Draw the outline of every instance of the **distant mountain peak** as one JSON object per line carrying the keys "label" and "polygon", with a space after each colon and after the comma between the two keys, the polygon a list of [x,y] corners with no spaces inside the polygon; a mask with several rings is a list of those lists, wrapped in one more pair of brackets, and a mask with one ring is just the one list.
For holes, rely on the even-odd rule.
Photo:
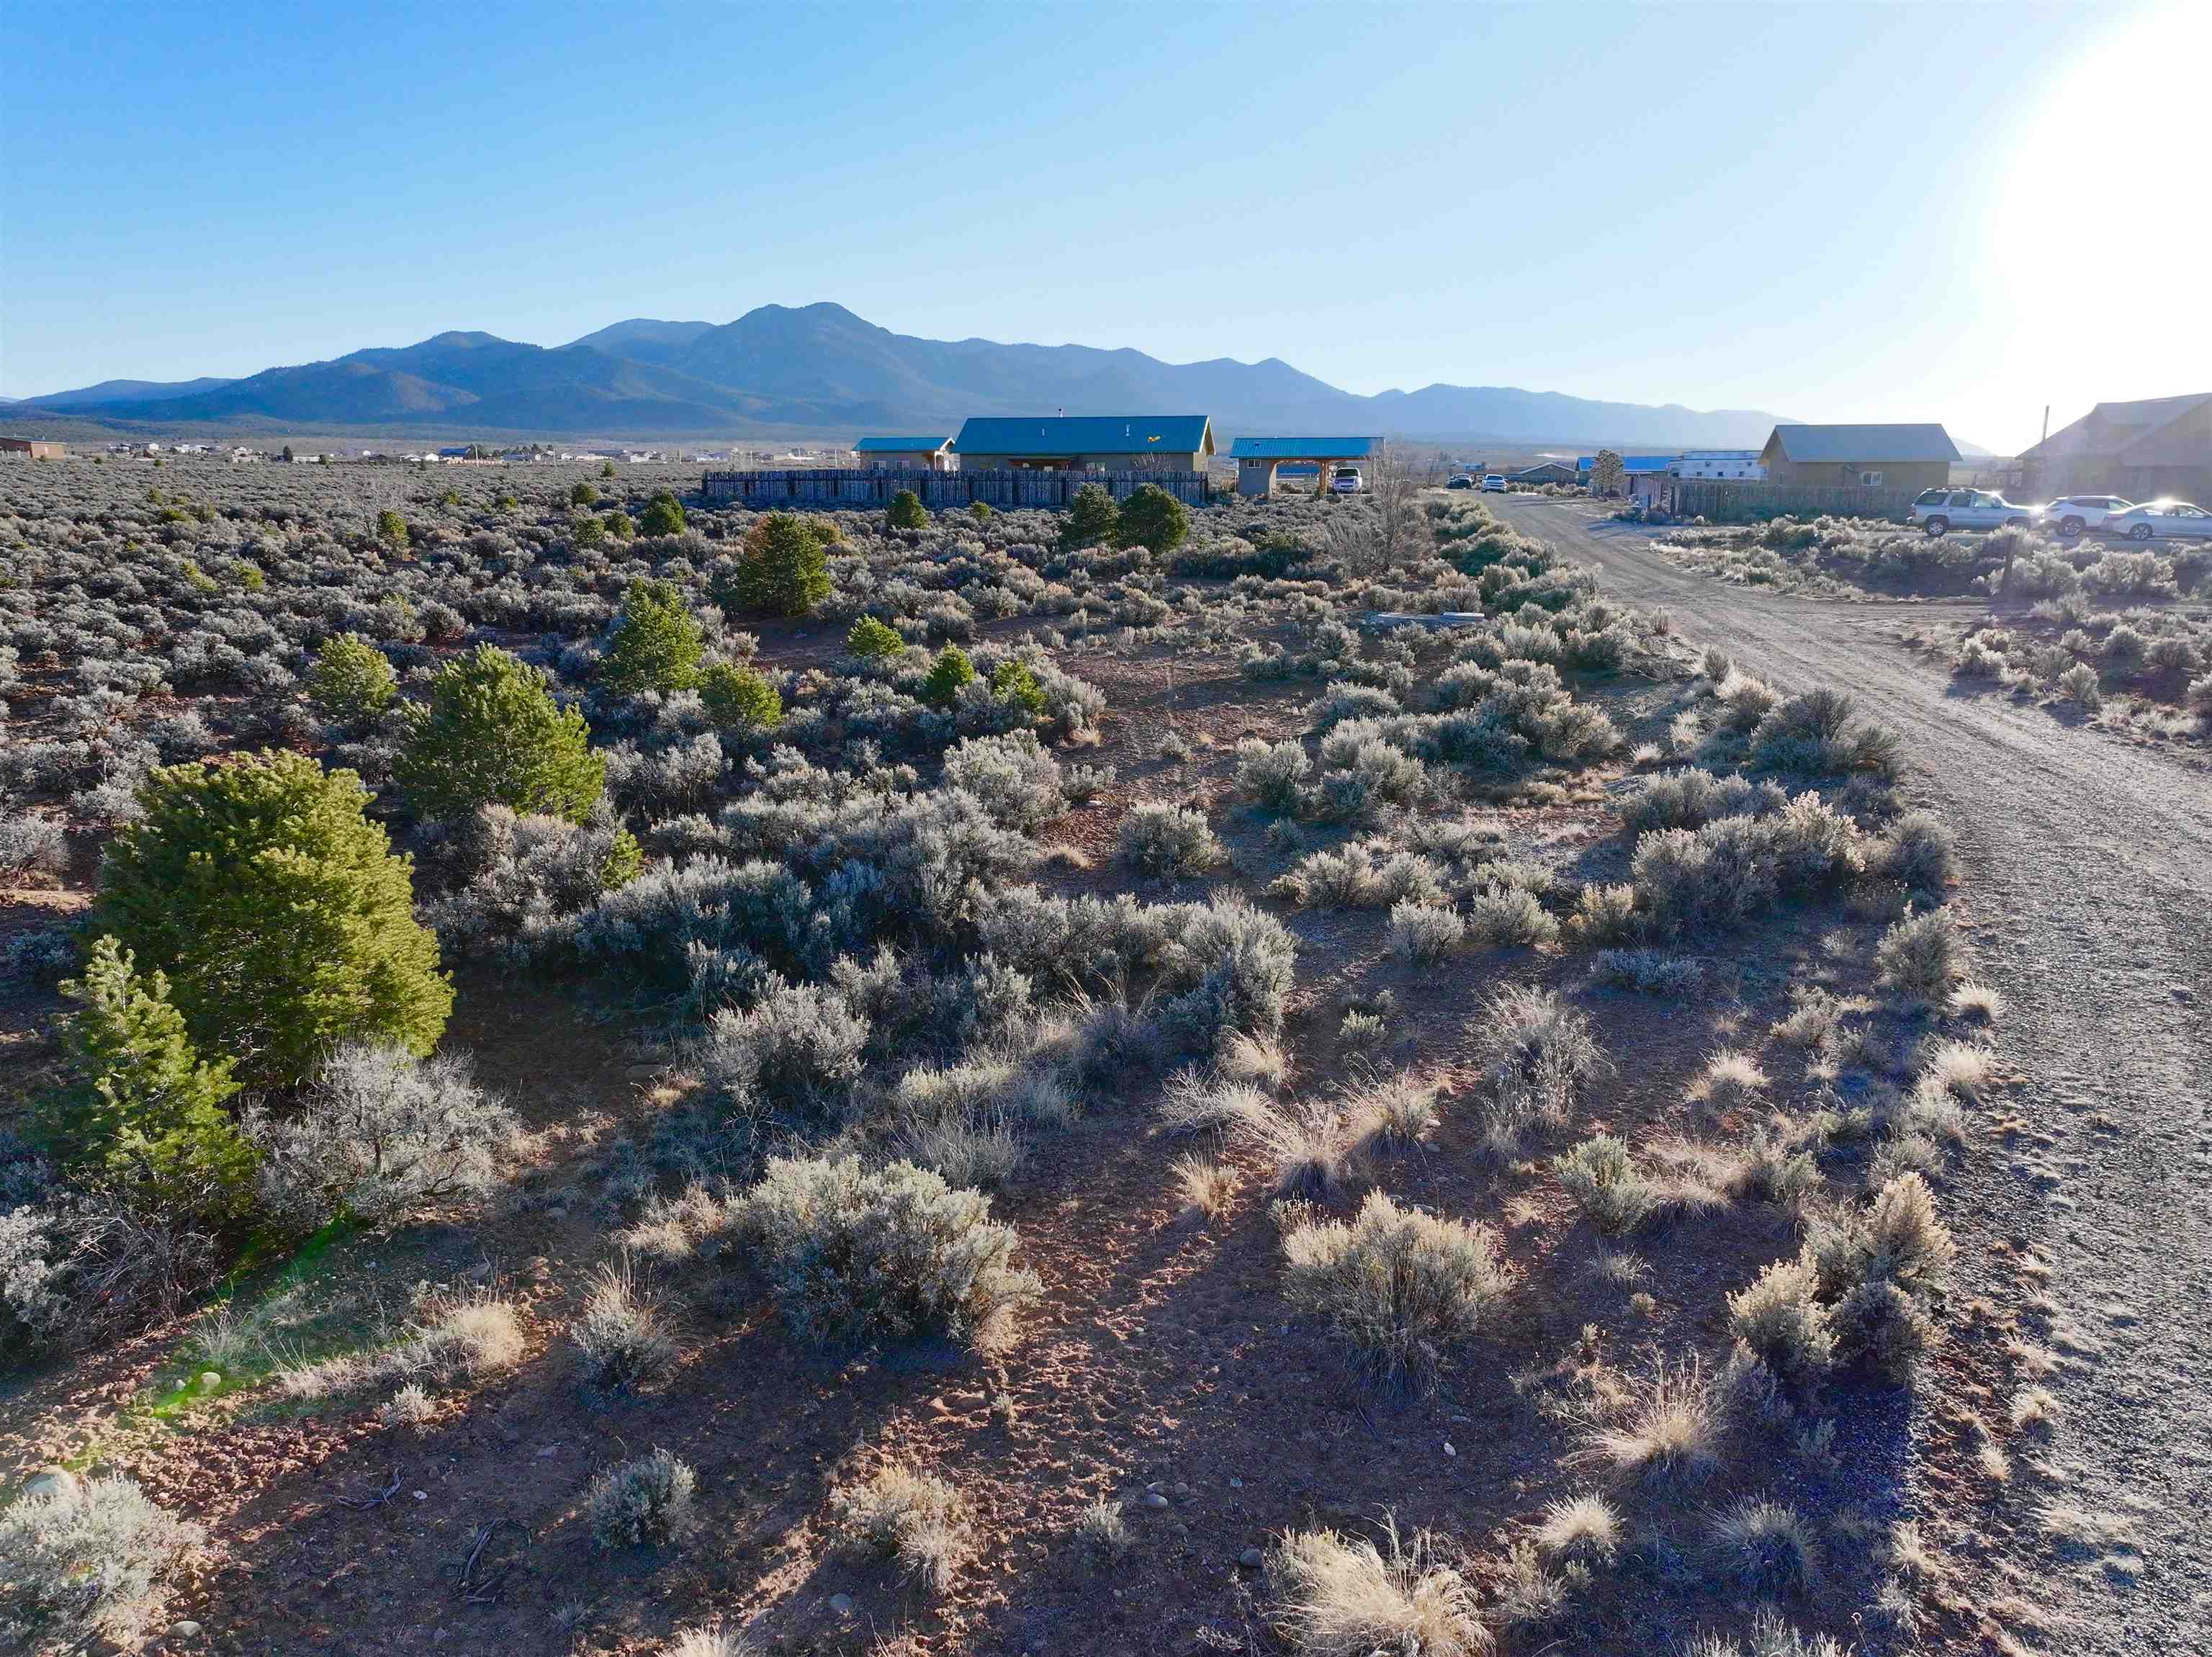
{"label": "distant mountain peak", "polygon": [[330,362],[265,370],[242,381],[161,386],[120,381],[30,402],[115,422],[433,427],[443,433],[575,433],[609,436],[809,430],[846,440],[866,431],[952,429],[968,415],[1097,414],[1168,409],[1206,411],[1222,435],[1368,434],[1496,443],[1632,443],[1643,451],[1674,447],[1747,447],[1763,442],[1775,417],[1753,411],[1707,411],[1599,401],[1510,387],[1433,385],[1364,397],[1334,387],[1278,357],[1167,363],[1134,349],[927,339],[892,332],[832,301],[761,305],[722,325],[633,317],[549,350],[479,331],[451,330],[402,348],[368,348]]}

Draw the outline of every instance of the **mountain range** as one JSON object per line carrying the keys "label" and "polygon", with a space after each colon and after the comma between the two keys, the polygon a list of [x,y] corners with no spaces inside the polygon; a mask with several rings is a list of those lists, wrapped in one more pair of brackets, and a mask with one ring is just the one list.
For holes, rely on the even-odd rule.
{"label": "mountain range", "polygon": [[751,432],[953,432],[967,415],[1202,412],[1212,416],[1218,435],[1376,435],[1516,442],[1607,442],[1656,448],[1760,446],[1778,417],[1764,412],[1607,402],[1515,388],[1442,385],[1364,396],[1338,389],[1280,361],[1167,363],[1133,350],[922,339],[878,327],[835,303],[760,307],[726,324],[634,319],[551,349],[471,332],[448,332],[407,347],[365,349],[327,362],[270,369],[244,379],[156,382],[122,379],[9,405],[13,417],[39,412],[119,425],[414,429],[446,435],[676,436]]}

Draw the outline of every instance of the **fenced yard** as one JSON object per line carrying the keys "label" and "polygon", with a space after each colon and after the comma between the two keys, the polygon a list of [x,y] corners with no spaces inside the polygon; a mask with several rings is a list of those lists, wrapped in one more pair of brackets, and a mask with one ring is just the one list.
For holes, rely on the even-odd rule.
{"label": "fenced yard", "polygon": [[1194,472],[1012,469],[941,472],[920,470],[812,469],[779,471],[720,471],[704,473],[702,493],[708,505],[742,505],[752,508],[884,508],[900,490],[912,490],[927,508],[963,508],[980,501],[996,508],[1066,509],[1079,489],[1094,484],[1106,488],[1119,502],[1148,483],[1162,488],[1189,505],[1203,505],[1213,499],[1213,486],[1206,474]]}
{"label": "fenced yard", "polygon": [[1713,522],[1756,521],[1785,515],[1801,517],[1827,515],[1902,520],[1907,516],[1915,490],[1873,487],[1818,487],[1747,481],[1682,479],[1671,482],[1672,513],[1680,517],[1703,517]]}

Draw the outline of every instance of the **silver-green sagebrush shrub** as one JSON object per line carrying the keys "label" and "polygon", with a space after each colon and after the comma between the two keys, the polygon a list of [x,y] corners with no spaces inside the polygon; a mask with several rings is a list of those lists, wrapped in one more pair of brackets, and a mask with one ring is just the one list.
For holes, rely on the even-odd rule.
{"label": "silver-green sagebrush shrub", "polygon": [[1905,1000],[1932,1005],[1944,1004],[1961,975],[1964,947],[1949,908],[1940,907],[1918,914],[1909,914],[1887,929],[1877,944],[1875,960],[1881,983]]}
{"label": "silver-green sagebrush shrub", "polygon": [[945,781],[977,798],[994,823],[1011,829],[1030,831],[1065,812],[1066,801],[1061,787],[1060,767],[1030,730],[967,739],[948,749],[945,760]]}
{"label": "silver-green sagebrush shrub", "polygon": [[787,1323],[802,1341],[835,1345],[938,1336],[972,1344],[1002,1315],[1037,1299],[1042,1286],[1034,1274],[1012,1264],[1019,1241],[1012,1228],[989,1219],[989,1200],[976,1191],[951,1189],[940,1176],[902,1161],[869,1173],[857,1159],[772,1159],[762,1180],[738,1199],[732,1214],[740,1230],[752,1240]]}
{"label": "silver-green sagebrush shrub", "polygon": [[967,1547],[969,1520],[966,1502],[957,1489],[939,1477],[896,1461],[883,1467],[865,1483],[834,1489],[830,1504],[833,1528],[855,1550],[896,1561],[904,1576],[935,1593],[945,1590]]}
{"label": "silver-green sagebrush shrub", "polygon": [[156,1505],[130,1477],[109,1476],[81,1482],[73,1478],[58,1488],[19,1498],[0,1510],[0,1632],[12,1648],[58,1651],[79,1648],[79,1642],[103,1638],[131,1647],[151,1630],[174,1572],[205,1542],[204,1528]]}
{"label": "silver-green sagebrush shrub", "polygon": [[1202,873],[1220,864],[1227,854],[1212,832],[1203,812],[1162,802],[1141,802],[1130,808],[1117,833],[1121,859],[1148,874],[1174,878]]}
{"label": "silver-green sagebrush shrub", "polygon": [[1293,1303],[1316,1314],[1369,1365],[1390,1380],[1431,1380],[1478,1331],[1490,1310],[1512,1282],[1494,1232],[1482,1224],[1441,1218],[1400,1206],[1382,1192],[1370,1191],[1351,1224],[1328,1220],[1298,1226],[1285,1236],[1286,1293]]}
{"label": "silver-green sagebrush shrub", "polygon": [[362,815],[369,795],[351,771],[330,772],[298,753],[268,753],[222,765],[189,765],[155,771],[141,792],[145,815],[111,841],[93,923],[135,955],[140,971],[167,972],[173,1001],[201,1051],[234,1058],[239,1079],[251,1085],[287,1085],[302,1080],[328,1051],[346,1041],[386,1041],[427,1053],[442,1031],[452,1006],[452,988],[438,969],[437,941],[413,917],[410,860],[390,852],[386,832]]}
{"label": "silver-green sagebrush shrub", "polygon": [[665,1449],[657,1447],[647,1455],[617,1465],[599,1475],[590,1486],[586,1501],[586,1516],[593,1539],[603,1548],[664,1544],[682,1540],[695,1526],[696,1471]]}
{"label": "silver-green sagebrush shrub", "polygon": [[289,1110],[256,1112],[246,1129],[261,1157],[257,1183],[263,1210],[298,1231],[309,1232],[340,1217],[380,1224],[426,1207],[487,1195],[503,1181],[521,1130],[513,1111],[475,1085],[466,1057],[446,1053],[425,1060],[397,1045],[349,1045],[336,1050]]}

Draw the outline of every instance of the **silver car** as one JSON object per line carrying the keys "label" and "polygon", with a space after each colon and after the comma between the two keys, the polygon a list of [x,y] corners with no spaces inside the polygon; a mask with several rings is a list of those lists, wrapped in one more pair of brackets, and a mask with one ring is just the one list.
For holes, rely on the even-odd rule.
{"label": "silver car", "polygon": [[2136,541],[2148,541],[2157,539],[2212,539],[2212,512],[2192,503],[2172,501],[2156,501],[2140,504],[2106,517],[2101,533]]}
{"label": "silver car", "polygon": [[2001,494],[1984,490],[1945,487],[1923,490],[1911,502],[1910,521],[1921,525],[1929,536],[1940,536],[1953,529],[1993,529],[2008,525],[2033,526],[2041,519],[2040,509],[2008,502]]}

